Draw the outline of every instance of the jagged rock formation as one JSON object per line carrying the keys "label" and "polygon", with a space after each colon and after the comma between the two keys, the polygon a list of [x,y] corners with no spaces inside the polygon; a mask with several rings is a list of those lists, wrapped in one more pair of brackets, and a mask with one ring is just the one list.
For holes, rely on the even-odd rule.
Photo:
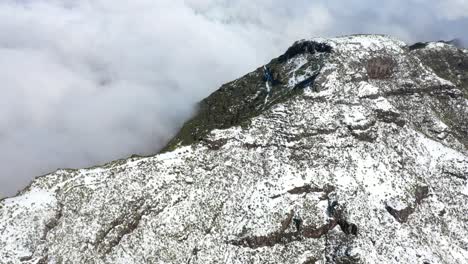
{"label": "jagged rock formation", "polygon": [[410,46],[385,36],[350,36],[346,37],[296,42],[285,54],[241,78],[225,85],[202,102],[199,111],[161,153],[152,157],[127,159],[91,169],[63,170],[38,178],[17,196],[0,201],[0,263],[422,263],[468,263],[468,115],[468,52],[446,43],[427,43]]}

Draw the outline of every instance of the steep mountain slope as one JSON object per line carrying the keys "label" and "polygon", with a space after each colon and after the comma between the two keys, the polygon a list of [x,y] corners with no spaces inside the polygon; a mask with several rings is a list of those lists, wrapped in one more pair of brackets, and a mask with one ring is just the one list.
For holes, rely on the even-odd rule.
{"label": "steep mountain slope", "polygon": [[133,158],[90,169],[63,170],[38,178],[18,196],[0,201],[0,263],[468,263],[468,174],[467,129],[468,117],[467,70],[468,52],[445,43],[429,43],[412,47],[386,36],[350,36],[297,42],[285,54],[241,78],[222,87],[201,103],[199,112],[186,124],[161,154],[146,158]]}

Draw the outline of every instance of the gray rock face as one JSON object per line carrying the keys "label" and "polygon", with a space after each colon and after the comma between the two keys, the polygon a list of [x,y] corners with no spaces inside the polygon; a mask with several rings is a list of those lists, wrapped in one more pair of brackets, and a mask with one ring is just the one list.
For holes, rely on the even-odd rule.
{"label": "gray rock face", "polygon": [[[284,55],[265,66],[225,86],[202,103],[199,114],[186,124],[163,153],[151,157],[122,160],[91,169],[63,170],[38,178],[18,196],[0,201],[0,263],[432,263],[468,263],[468,162],[467,147],[468,99],[466,87],[466,64],[468,52],[445,43],[431,43],[411,49],[402,42],[383,36],[351,36],[298,42]],[[451,64],[453,53],[463,62],[458,68]],[[225,100],[223,106],[213,99],[221,97]]]}

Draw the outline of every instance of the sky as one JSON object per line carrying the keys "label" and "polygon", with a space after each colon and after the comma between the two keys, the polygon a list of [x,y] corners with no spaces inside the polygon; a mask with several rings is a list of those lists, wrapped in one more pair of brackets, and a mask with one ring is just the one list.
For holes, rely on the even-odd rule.
{"label": "sky", "polygon": [[60,168],[76,168],[92,166],[135,154],[148,155],[158,151],[193,112],[196,103],[214,91],[222,84],[244,75],[281,54],[296,40],[315,37],[330,37],[349,34],[366,33],[391,34],[407,42],[459,39],[468,44],[468,0],[390,0],[386,1],[356,0],[287,0],[131,0],[0,0],[0,197],[14,194],[28,184],[35,176],[42,175]]}

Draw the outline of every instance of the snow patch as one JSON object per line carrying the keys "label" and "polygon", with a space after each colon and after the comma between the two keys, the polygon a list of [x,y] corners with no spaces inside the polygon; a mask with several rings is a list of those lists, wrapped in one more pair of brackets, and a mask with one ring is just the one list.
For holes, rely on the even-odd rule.
{"label": "snow patch", "polygon": [[387,99],[383,97],[380,97],[375,100],[374,99],[375,109],[377,109],[386,112],[397,112],[396,110],[393,106]]}
{"label": "snow patch", "polygon": [[358,95],[360,98],[372,96],[377,95],[379,92],[379,88],[368,83],[369,82],[362,81],[359,83],[358,90]]}
{"label": "snow patch", "polygon": [[40,206],[46,204],[51,204],[55,202],[56,201],[55,196],[54,194],[48,191],[36,189],[34,189],[20,196],[15,197],[6,199],[3,203],[7,206],[16,206],[27,207]]}
{"label": "snow patch", "polygon": [[343,120],[346,125],[353,127],[363,127],[369,124],[372,121],[367,118],[365,109],[362,107],[351,107],[350,109],[346,109],[344,114],[344,118]]}

